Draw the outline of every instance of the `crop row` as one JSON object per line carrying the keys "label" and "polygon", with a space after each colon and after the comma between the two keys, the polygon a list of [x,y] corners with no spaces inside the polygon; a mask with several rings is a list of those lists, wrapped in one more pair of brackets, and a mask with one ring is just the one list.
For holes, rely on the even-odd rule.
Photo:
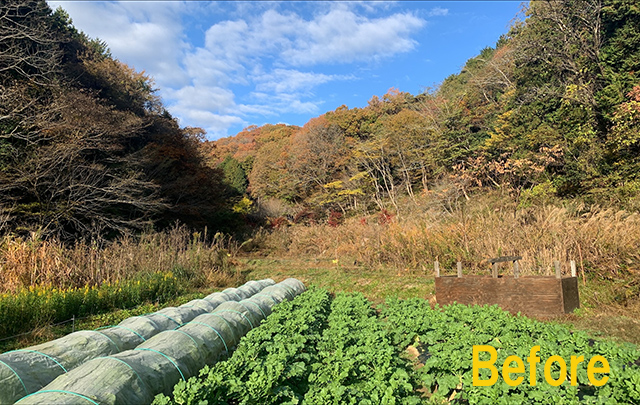
{"label": "crop row", "polygon": [[[307,404],[405,404],[457,402],[475,404],[526,403],[549,404],[591,403],[640,403],[640,351],[634,346],[593,339],[584,332],[573,332],[562,326],[511,315],[496,307],[471,307],[460,305],[431,308],[428,302],[422,299],[388,300],[378,314],[361,294],[337,294],[333,299],[326,290],[312,288],[292,301],[278,305],[264,323],[245,336],[229,359],[204,369],[200,376],[175,386],[173,398],[157,397],[155,403],[262,404],[302,403]],[[474,386],[472,378],[472,349],[474,345],[492,346],[497,352],[496,368],[500,368],[506,358],[513,355],[525,360],[533,346],[540,346],[539,355],[542,361],[536,364],[535,386],[531,386],[528,374],[518,386],[509,386],[499,374],[498,381],[490,386]],[[588,359],[596,355],[604,356],[610,365],[609,380],[602,386],[594,386],[587,375],[586,362],[575,370],[568,368],[566,381],[556,387],[545,381],[544,362],[553,354],[566,359],[581,355]],[[560,373],[558,363],[553,363],[550,372],[555,380]],[[409,346],[420,355],[413,360],[406,354]],[[489,378],[489,369],[481,369],[479,375],[484,381]]]}
{"label": "crop row", "polygon": [[377,318],[369,302],[360,294],[338,294],[332,303],[331,312],[328,318],[328,327],[324,332],[318,346],[319,362],[312,366],[313,370],[309,377],[309,390],[302,401],[306,404],[385,404],[418,403],[407,365],[399,356],[382,324]]}
{"label": "crop row", "polygon": [[[317,358],[316,348],[326,325],[326,320],[330,305],[329,293],[319,289],[312,289],[291,300],[277,305],[267,319],[261,326],[250,331],[241,341],[232,357],[211,367],[205,367],[200,374],[200,378],[193,378],[175,385],[173,403],[182,404],[191,403],[226,404],[232,399],[242,403],[281,403],[301,397],[306,389],[305,383],[309,374],[310,366]],[[167,396],[157,396],[154,404],[164,404],[172,402]]]}
{"label": "crop row", "polygon": [[[424,387],[433,394],[434,399],[446,400],[458,399],[474,404],[508,404],[515,403],[546,404],[591,403],[632,404],[640,403],[640,351],[633,345],[593,339],[584,332],[572,331],[561,325],[540,322],[523,316],[512,316],[498,307],[453,305],[432,309],[427,301],[419,299],[405,300],[389,300],[380,315],[386,319],[394,343],[402,347],[414,345],[423,355],[424,366],[416,371]],[[497,357],[495,364],[499,373],[502,364],[508,356],[514,355],[525,360],[533,347],[540,345],[539,357],[542,361],[536,364],[535,385],[530,384],[530,369],[524,376],[524,382],[516,386],[510,386],[505,382],[501,372],[496,383],[490,386],[474,386],[472,378],[472,345],[487,345],[496,349]],[[576,376],[571,376],[572,370],[567,366],[567,380],[558,386],[551,385],[546,379],[544,370],[545,360],[552,356],[559,356],[568,363],[571,356],[584,356],[586,360],[596,355],[604,356],[610,366],[609,378],[604,386],[596,387],[589,380],[585,363],[576,369]],[[560,366],[554,362],[550,370],[553,379],[560,379]],[[480,369],[481,380],[489,380],[489,370]],[[570,383],[572,377],[577,381],[576,386]]]}
{"label": "crop row", "polygon": [[[266,404],[295,403],[318,404],[334,403],[347,404],[385,404],[418,403],[407,362],[399,357],[383,325],[377,318],[369,302],[361,294],[338,294],[332,301],[325,290],[312,289],[294,300],[277,306],[266,322],[245,336],[230,359],[203,370],[199,378],[179,383],[174,390],[173,403],[184,404],[201,403],[205,401],[209,404]],[[155,404],[165,404],[171,401],[168,397],[158,396]]]}

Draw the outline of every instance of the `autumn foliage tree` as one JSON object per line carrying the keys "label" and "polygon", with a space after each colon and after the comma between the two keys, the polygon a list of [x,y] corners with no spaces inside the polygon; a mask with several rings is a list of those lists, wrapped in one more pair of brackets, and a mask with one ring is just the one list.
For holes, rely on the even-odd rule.
{"label": "autumn foliage tree", "polygon": [[640,85],[633,88],[628,94],[628,100],[618,105],[612,119],[614,125],[609,134],[608,145],[619,169],[626,181],[634,180],[638,180],[638,172],[640,160]]}
{"label": "autumn foliage tree", "polygon": [[311,120],[299,131],[293,135],[291,141],[289,170],[297,179],[296,186],[299,194],[303,196],[311,195],[315,191],[323,190],[324,185],[340,177],[344,171],[348,162],[349,152],[345,135],[339,126],[331,123],[322,116]]}
{"label": "autumn foliage tree", "polygon": [[261,128],[260,135],[256,140],[257,144],[257,149],[248,178],[249,182],[249,190],[252,196],[257,199],[268,197],[278,198],[287,201],[293,201],[297,198],[296,189],[296,180],[288,169],[289,151],[292,134],[299,128],[285,125],[267,125]]}

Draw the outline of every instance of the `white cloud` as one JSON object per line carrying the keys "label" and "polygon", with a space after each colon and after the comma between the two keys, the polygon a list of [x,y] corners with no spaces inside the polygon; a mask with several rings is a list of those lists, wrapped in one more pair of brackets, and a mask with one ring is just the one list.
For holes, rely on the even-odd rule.
{"label": "white cloud", "polygon": [[319,106],[317,103],[309,102],[303,102],[299,100],[294,100],[289,104],[289,108],[293,111],[300,114],[319,114]]}
{"label": "white cloud", "polygon": [[439,16],[444,16],[448,15],[449,10],[445,8],[437,7],[436,7],[432,9],[426,14],[430,17]]}
{"label": "white cloud", "polygon": [[179,101],[173,105],[178,106],[182,109],[195,109],[225,112],[231,112],[235,106],[234,98],[234,94],[228,89],[218,87],[200,86],[186,86],[176,90],[168,89],[164,92],[168,98],[177,100]]}
{"label": "white cloud", "polygon": [[295,92],[300,90],[305,91],[321,84],[336,80],[341,80],[352,78],[352,76],[326,75],[321,73],[305,72],[289,69],[280,69],[278,68],[269,73],[255,76],[253,80],[257,83],[256,90],[261,91],[271,91],[277,93]]}
{"label": "white cloud", "polygon": [[249,84],[244,78],[245,67],[240,63],[218,57],[212,52],[205,48],[198,48],[193,52],[186,55],[183,62],[190,79],[194,84],[199,85],[227,86],[231,83],[236,83]]}
{"label": "white cloud", "polygon": [[295,13],[287,13],[269,9],[254,17],[239,18],[219,22],[206,29],[204,45],[187,53],[184,60],[185,68],[195,86],[223,86],[241,85],[251,88],[248,103],[232,105],[240,116],[283,114],[281,113],[318,114],[323,100],[314,100],[313,89],[321,85],[340,80],[356,80],[355,76],[319,73],[300,69],[321,64],[339,65],[360,61],[372,61],[412,50],[416,44],[409,36],[424,25],[425,21],[411,14],[397,14],[375,19],[359,16],[349,8],[341,4],[333,6],[327,11],[305,18]]}
{"label": "white cloud", "polygon": [[276,94],[259,92],[253,92],[249,95],[255,103],[253,104],[241,105],[237,106],[240,111],[248,113],[259,113],[262,115],[267,116],[287,113],[304,114],[321,114],[320,106],[324,103],[322,100],[310,101],[302,101],[303,96],[295,93],[291,94],[285,93]]}
{"label": "white cloud", "polygon": [[425,21],[409,13],[391,15],[383,18],[371,19],[358,15],[341,5],[307,20],[296,14],[282,14],[274,10],[268,10],[256,19],[248,20],[223,21],[210,27],[206,34],[206,47],[215,57],[222,57],[231,62],[244,62],[265,54],[272,54],[280,64],[297,65],[311,65],[320,63],[341,64],[357,61],[365,61],[409,51],[415,47],[416,42],[410,39],[410,35],[425,25]]}
{"label": "white cloud", "polygon": [[181,125],[198,126],[206,130],[210,137],[226,136],[227,130],[232,126],[238,124],[247,124],[237,113],[238,107],[235,102],[233,92],[227,88],[208,86],[184,86],[177,90],[171,89],[164,90],[165,97],[170,101],[167,107],[172,114],[178,118]]}
{"label": "white cloud", "polygon": [[294,65],[311,65],[321,63],[327,63],[334,64],[373,60],[412,50],[417,43],[410,38],[410,34],[424,26],[425,21],[410,14],[395,14],[387,17],[376,19],[370,19],[357,15],[349,10],[337,8],[306,23],[302,29],[302,34],[292,48],[284,51],[282,55]]}
{"label": "white cloud", "polygon": [[263,100],[263,104],[243,104],[237,105],[237,111],[243,114],[259,115],[264,116],[272,116],[278,113],[277,111],[271,103],[267,102],[271,100],[271,95],[261,93],[261,95],[264,94],[264,97],[259,97]]}
{"label": "white cloud", "polygon": [[229,114],[217,114],[213,112],[204,110],[195,110],[191,109],[185,110],[179,107],[175,107],[174,111],[181,125],[188,126],[198,126],[206,130],[210,138],[218,138],[227,136],[227,132],[233,125],[241,125],[245,126],[248,124],[243,119],[235,115]]}

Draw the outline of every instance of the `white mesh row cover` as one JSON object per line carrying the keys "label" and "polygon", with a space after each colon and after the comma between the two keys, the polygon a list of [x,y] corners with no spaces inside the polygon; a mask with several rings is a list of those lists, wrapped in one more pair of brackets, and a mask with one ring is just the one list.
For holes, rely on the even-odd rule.
{"label": "white mesh row cover", "polygon": [[249,298],[237,302],[229,301],[220,304],[213,312],[200,315],[176,329],[159,333],[133,349],[116,354],[93,359],[59,377],[39,391],[21,399],[18,404],[22,405],[33,404],[150,404],[158,393],[170,395],[176,383],[196,375],[203,366],[212,364],[235,348],[241,337],[254,327],[258,326],[270,313],[273,306],[286,299],[291,299],[304,291],[305,287],[300,281],[290,278],[280,283],[263,289]]}
{"label": "white mesh row cover", "polygon": [[210,312],[227,301],[239,301],[259,292],[266,287],[272,286],[276,283],[270,279],[250,281],[238,288],[231,288],[211,294],[203,299],[193,300],[179,307],[171,307],[146,315],[127,318],[117,325],[92,331],[78,331],[49,342],[19,350],[7,352],[0,355],[0,405],[11,404],[23,397],[39,390],[51,382],[57,377],[94,358],[111,355],[134,348],[162,331],[172,330],[202,314]]}

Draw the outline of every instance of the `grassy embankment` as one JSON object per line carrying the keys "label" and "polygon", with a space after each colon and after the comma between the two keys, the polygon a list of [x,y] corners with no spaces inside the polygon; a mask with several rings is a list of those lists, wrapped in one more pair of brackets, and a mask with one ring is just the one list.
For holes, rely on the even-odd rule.
{"label": "grassy embankment", "polygon": [[[577,261],[581,307],[576,313],[553,320],[595,332],[599,335],[640,344],[640,214],[569,202],[515,209],[514,201],[495,195],[484,195],[452,208],[438,199],[425,199],[423,203],[387,221],[378,214],[350,218],[337,227],[321,224],[308,226],[296,225],[256,234],[252,244],[259,247],[242,259],[242,271],[246,278],[272,277],[276,280],[290,276],[333,291],[360,291],[377,304],[392,296],[429,298],[434,303],[433,261],[438,258],[443,268],[455,275],[455,261],[462,261],[465,274],[489,274],[490,266],[485,259],[502,255],[522,255],[521,270],[525,275],[554,274],[553,260],[559,260],[565,273],[569,271],[569,260]],[[511,273],[508,265],[501,269],[507,275]]]}

